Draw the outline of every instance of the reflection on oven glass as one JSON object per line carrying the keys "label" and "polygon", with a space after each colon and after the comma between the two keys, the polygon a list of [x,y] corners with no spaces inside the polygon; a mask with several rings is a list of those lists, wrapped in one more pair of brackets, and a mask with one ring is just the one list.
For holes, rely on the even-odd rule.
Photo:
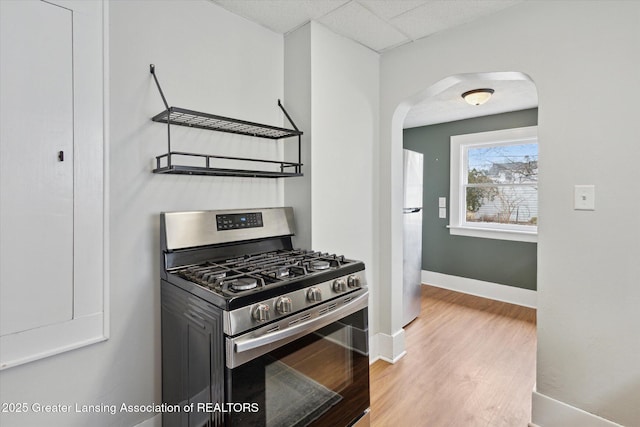
{"label": "reflection on oven glass", "polygon": [[353,368],[351,335],[350,326],[335,324],[315,332],[310,343],[278,359],[273,359],[266,368],[266,427],[307,426],[343,399],[341,392],[353,382]]}

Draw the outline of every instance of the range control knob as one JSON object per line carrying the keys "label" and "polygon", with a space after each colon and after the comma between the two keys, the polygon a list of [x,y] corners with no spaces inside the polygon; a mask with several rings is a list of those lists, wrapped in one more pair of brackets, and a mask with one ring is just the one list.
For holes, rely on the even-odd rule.
{"label": "range control knob", "polygon": [[311,302],[318,302],[322,300],[322,296],[321,289],[315,287],[311,287],[307,292],[307,299]]}
{"label": "range control knob", "polygon": [[290,297],[282,296],[283,297],[279,297],[276,301],[275,307],[277,312],[281,314],[291,313],[292,309],[292,301]]}
{"label": "range control knob", "polygon": [[270,316],[270,309],[269,305],[261,303],[256,306],[252,311],[252,315],[253,319],[259,322],[263,322],[269,320]]}
{"label": "range control knob", "polygon": [[342,278],[335,280],[333,283],[333,290],[336,292],[345,292],[347,289],[347,282],[343,279]]}
{"label": "range control knob", "polygon": [[348,287],[353,288],[360,287],[361,285],[361,280],[359,276],[355,275],[352,275],[347,278]]}

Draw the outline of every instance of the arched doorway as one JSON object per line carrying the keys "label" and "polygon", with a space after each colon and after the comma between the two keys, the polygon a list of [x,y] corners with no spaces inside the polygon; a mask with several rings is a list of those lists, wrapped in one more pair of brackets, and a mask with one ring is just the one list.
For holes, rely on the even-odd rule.
{"label": "arched doorway", "polygon": [[[407,128],[413,130],[448,123],[458,123],[458,133],[465,134],[490,130],[537,125],[537,92],[535,84],[529,76],[520,72],[487,72],[462,74],[446,77],[399,104],[393,116],[392,133],[392,168],[402,170],[401,160]],[[513,283],[492,274],[501,269],[500,265],[486,265],[487,274],[478,270],[484,264],[481,256],[472,262],[458,263],[466,268],[449,271],[442,266],[425,265],[434,251],[442,250],[442,242],[436,243],[437,249],[428,248],[430,254],[423,254],[423,271],[433,269],[437,273],[446,272],[447,276],[458,278],[480,281],[483,288],[478,293],[488,292],[488,297],[530,306],[529,301],[535,301],[536,245],[501,244],[498,240],[485,240],[492,249],[477,249],[478,242],[485,239],[475,239],[468,250],[486,254],[497,248],[507,254],[515,249],[513,256],[523,255],[532,258],[527,268],[515,273],[527,278]],[[445,217],[430,221],[431,225],[439,219],[440,234],[449,238],[450,217],[451,207],[449,177],[450,173],[449,140],[447,135],[446,144],[446,155],[438,156],[425,160],[425,167],[430,168],[428,161],[439,161],[442,170],[438,179],[447,181],[446,187],[433,192],[425,192],[425,196],[430,195],[432,200],[425,200],[425,208],[432,217],[443,213],[437,203],[445,199]],[[392,204],[391,227],[395,235],[402,232],[402,184],[392,183]],[[479,88],[492,88],[494,92],[492,99],[484,105],[477,106],[466,104],[460,95],[467,91]],[[402,293],[401,287],[403,272],[402,257],[395,257],[391,266],[394,287],[393,294],[399,298]],[[402,327],[403,305],[399,300],[391,304],[392,323]],[[392,253],[403,253],[402,239],[396,238],[392,240]],[[523,111],[528,111],[529,119],[514,116]],[[494,124],[509,116],[506,124]],[[469,284],[462,279],[462,287]],[[514,274],[512,270],[504,275]],[[423,239],[428,239],[423,231]],[[456,252],[461,250],[459,245]]]}
{"label": "arched doorway", "polygon": [[[457,293],[450,301],[445,292],[431,293],[437,296],[438,304],[424,305],[432,317],[426,322],[420,317],[405,330],[400,329],[406,350],[403,363],[392,365],[376,364],[372,371],[372,409],[384,395],[387,405],[394,408],[377,417],[376,423],[403,417],[403,422],[411,424],[421,423],[432,424],[444,419],[456,424],[471,420],[485,408],[503,408],[499,413],[510,426],[530,420],[530,391],[535,381],[535,310],[524,307],[507,316],[492,315],[514,305]],[[450,142],[454,135],[492,132],[517,127],[537,127],[537,91],[532,81],[525,74],[512,72],[450,76],[398,105],[393,116],[391,165],[393,178],[402,177],[402,153],[415,128],[423,139],[425,128],[449,129],[429,142],[439,147],[434,151],[423,150],[425,167],[424,186],[433,186],[428,169],[441,169],[441,178],[447,184],[431,192],[424,192],[424,209],[441,222],[435,225],[449,238],[450,168],[454,158]],[[489,108],[469,110],[460,96],[465,91],[481,87],[500,88],[494,101],[505,101],[507,95],[516,98],[531,94],[533,101],[528,103],[508,102],[504,105],[493,105]],[[403,323],[402,257],[393,257],[392,262],[393,276],[390,303],[393,326]],[[391,201],[392,253],[403,252],[402,240],[396,237],[402,230],[402,184],[393,180]],[[392,381],[383,382],[380,378],[390,378],[402,384],[407,396],[419,395],[423,405],[419,408],[403,399],[393,400]],[[481,294],[496,287],[510,288],[509,294],[518,287],[474,279],[472,285],[484,288],[470,293]],[[493,249],[478,250],[478,242],[491,240],[491,245],[497,246],[499,239],[474,238],[470,248],[481,255],[494,254]],[[537,250],[534,243],[524,242],[533,247],[534,263],[528,274],[533,274],[535,283]],[[524,320],[522,329],[508,330],[513,318]],[[438,218],[441,197],[446,199],[445,218]],[[506,240],[506,252],[513,251],[515,240]],[[465,282],[465,272],[447,274]],[[513,153],[509,147],[516,146],[511,143],[500,148],[502,152]],[[491,299],[508,300],[503,295],[485,295]],[[508,325],[504,328],[493,320],[499,319]],[[509,330],[503,337],[492,332]],[[510,339],[519,334],[520,341],[516,344]],[[466,263],[467,259],[454,259],[454,263]],[[509,406],[500,400],[509,395]],[[521,222],[522,217],[516,213],[514,222]],[[437,250],[443,250],[443,242],[437,242]],[[487,393],[483,387],[490,387],[495,393]],[[494,417],[498,412],[491,409],[489,416]],[[488,270],[501,270],[499,261],[497,266]],[[497,124],[505,118],[511,123]],[[391,360],[397,360],[405,354],[403,346],[403,353]],[[466,238],[453,237],[459,243]],[[525,294],[536,290],[522,289]],[[489,170],[480,169],[489,177]],[[461,253],[457,247],[455,257]],[[411,120],[411,126],[403,126]]]}

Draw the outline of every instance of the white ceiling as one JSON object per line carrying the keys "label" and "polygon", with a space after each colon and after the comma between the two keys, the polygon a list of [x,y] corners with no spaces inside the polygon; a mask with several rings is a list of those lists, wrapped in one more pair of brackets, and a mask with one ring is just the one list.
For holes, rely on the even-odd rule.
{"label": "white ceiling", "polygon": [[[413,106],[406,116],[404,123],[404,128],[409,128],[453,121],[538,107],[537,89],[533,81],[523,73],[515,72],[496,72],[491,73],[466,74],[453,79],[444,79],[451,82],[447,87],[438,93],[431,93]],[[477,106],[468,104],[460,95],[465,92],[477,88],[491,88],[495,91],[489,101],[482,105]]]}
{"label": "white ceiling", "polygon": [[375,51],[381,52],[430,35],[442,30],[466,23],[519,3],[524,0],[210,0],[228,10],[281,34],[290,32],[310,21],[317,21],[337,33],[354,40]]}
{"label": "white ceiling", "polygon": [[[226,9],[281,34],[286,34],[313,20],[318,22],[335,32],[359,43],[379,53],[477,19],[514,5],[525,0],[210,0]],[[405,120],[405,128],[419,126],[530,108],[537,106],[537,92],[532,81],[519,79],[513,80],[487,81],[486,75],[473,79],[473,75],[438,94],[430,97],[415,105]],[[483,87],[493,88],[495,92],[491,100],[482,106],[471,106],[465,103],[460,96],[464,91]]]}

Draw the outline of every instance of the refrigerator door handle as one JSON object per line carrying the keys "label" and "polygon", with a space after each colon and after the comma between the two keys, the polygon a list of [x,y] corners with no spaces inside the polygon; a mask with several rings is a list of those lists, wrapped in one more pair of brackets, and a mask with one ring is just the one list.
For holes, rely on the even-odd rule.
{"label": "refrigerator door handle", "polygon": [[403,208],[403,212],[404,214],[415,213],[419,212],[423,209],[421,208]]}

